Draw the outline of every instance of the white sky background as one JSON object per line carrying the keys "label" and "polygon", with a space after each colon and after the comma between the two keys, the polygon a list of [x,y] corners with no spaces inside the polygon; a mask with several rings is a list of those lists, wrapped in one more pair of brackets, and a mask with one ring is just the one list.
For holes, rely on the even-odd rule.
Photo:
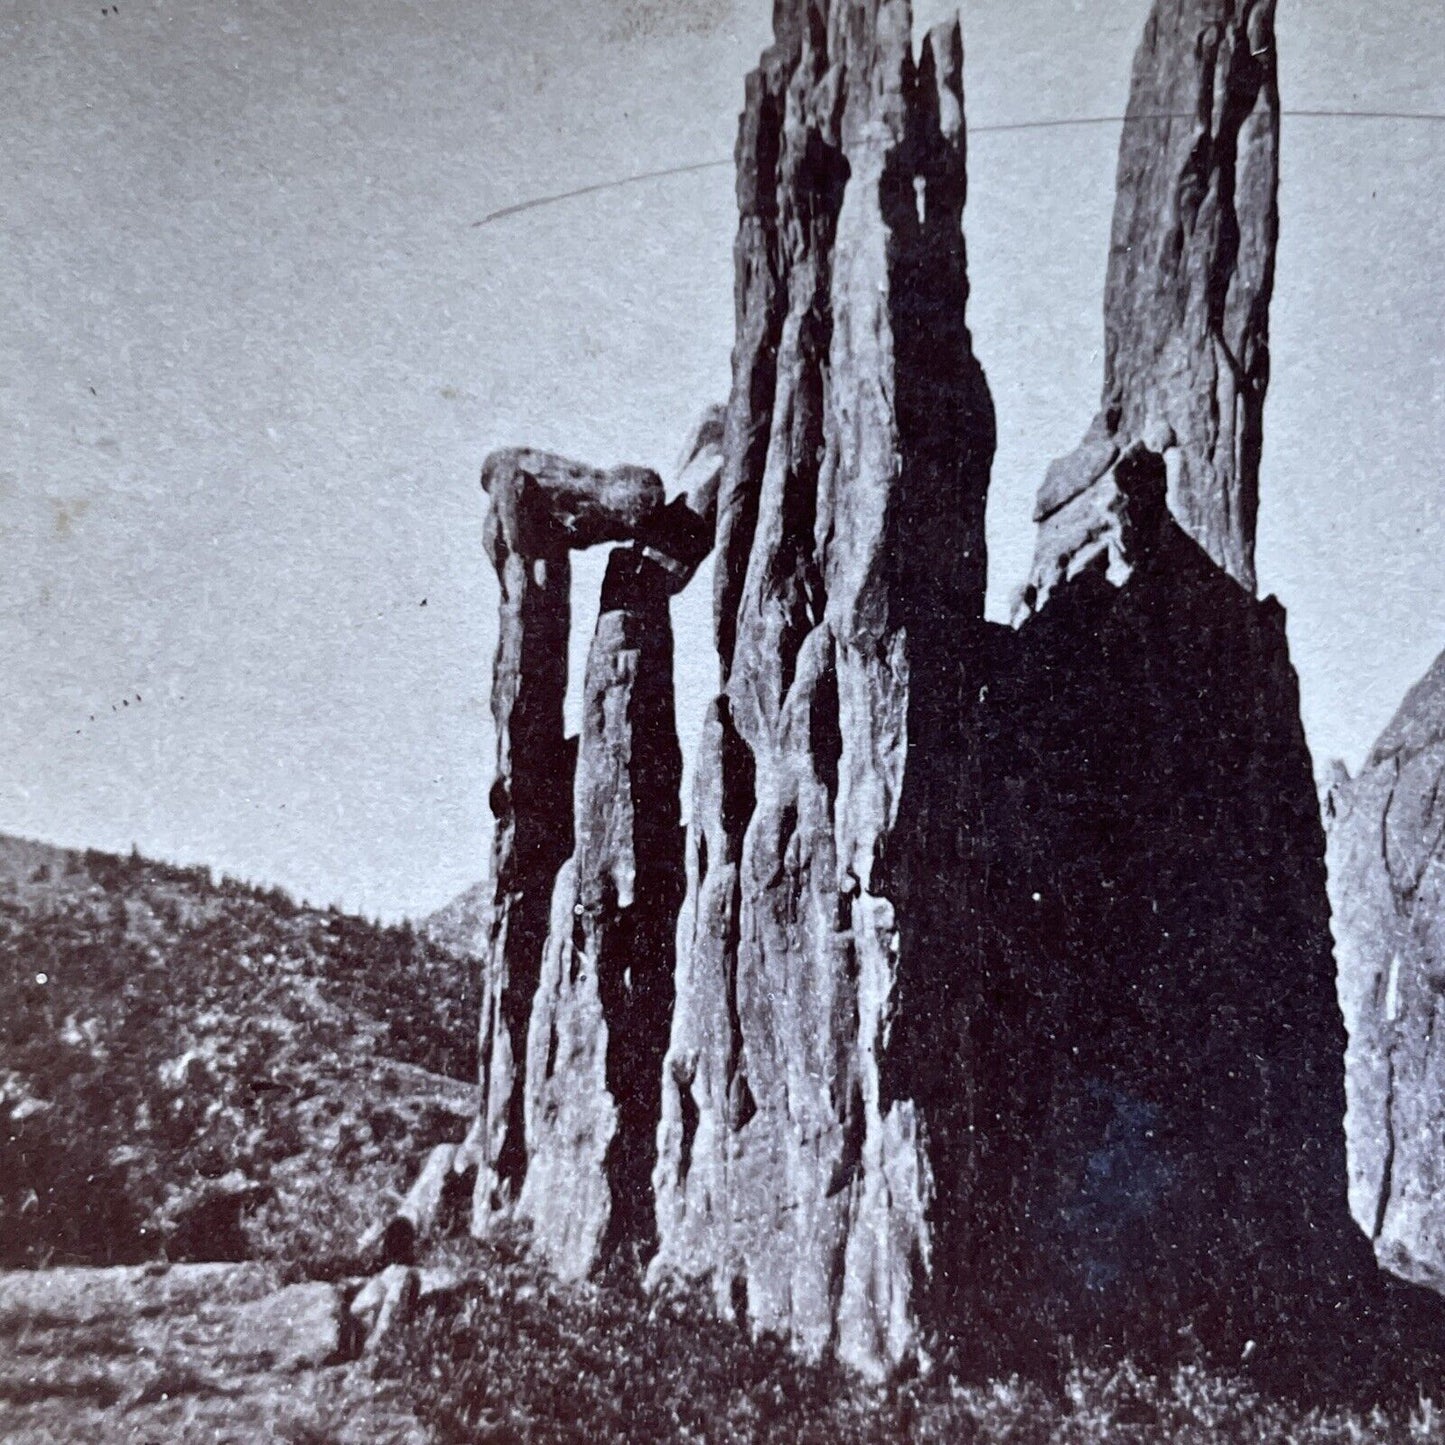
{"label": "white sky background", "polygon": [[[427,912],[484,873],[495,587],[479,546],[479,460],[492,446],[520,442],[668,471],[701,406],[726,394],[731,327],[732,172],[725,167],[593,194],[475,228],[472,221],[509,204],[635,173],[730,156],[744,75],[767,38],[769,0],[241,0],[120,0],[115,14],[69,0],[5,0],[0,28],[0,831],[190,860],[382,915]],[[1285,602],[1312,747],[1356,766],[1408,687],[1445,643],[1445,327],[1445,123],[1287,118],[1259,553],[1262,586]],[[1000,614],[1032,551],[1029,505],[1046,462],[1076,443],[1098,399],[1101,295],[1118,132],[1114,125],[975,135],[970,154],[971,323],[1001,419],[990,515],[992,607]],[[976,0],[964,9],[971,125],[1120,114],[1146,0]],[[1286,108],[1445,112],[1445,6],[1437,0],[1281,0],[1278,27]],[[684,748],[713,681],[706,577],[676,607]],[[585,638],[601,564],[577,567],[578,636]],[[927,0],[920,23],[951,9]]]}

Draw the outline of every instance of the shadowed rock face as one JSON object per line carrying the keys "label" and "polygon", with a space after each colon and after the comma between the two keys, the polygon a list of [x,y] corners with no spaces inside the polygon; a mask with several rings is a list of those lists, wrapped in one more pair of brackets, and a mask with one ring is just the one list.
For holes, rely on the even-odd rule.
{"label": "shadowed rock face", "polygon": [[906,3],[780,4],[773,45],[749,81],[738,144],[737,338],[718,507],[716,622],[725,686],[710,712],[699,753],[657,1176],[659,1251],[652,1272],[711,1277],[719,1307],[816,1355],[830,1348],[866,1373],[881,1373],[915,1345],[914,1283],[926,1260],[931,1175],[912,1099],[881,1085],[896,991],[911,962],[900,926],[910,875],[892,853],[923,826],[910,815],[904,762],[925,772],[937,743],[983,601],[983,504],[994,441],[992,409],[963,319],[967,291],[961,216],[965,187],[960,38],[956,26],[934,31],[915,65]]}
{"label": "shadowed rock face", "polygon": [[1445,1123],[1445,1052],[1435,1036],[1445,990],[1445,661],[1443,655],[1411,691],[1355,780],[1339,780],[1326,797],[1330,885],[1339,969],[1339,997],[1349,1035],[1346,1124],[1351,1209],[1385,1267],[1410,1280],[1445,1290],[1445,1150],[1440,1143]]}
{"label": "shadowed rock face", "polygon": [[483,539],[501,589],[499,635],[491,688],[498,763],[490,798],[494,821],[491,873],[492,897],[484,971],[480,1046],[481,1114],[466,1160],[478,1168],[472,1227],[481,1232],[493,1214],[514,1198],[525,1169],[524,1121],[521,1061],[547,933],[548,907],[558,870],[572,851],[572,779],[575,744],[563,734],[570,607],[570,548],[629,539],[663,511],[664,491],[656,474],[632,466],[602,471],[551,454],[518,449],[491,454],[482,468],[482,483],[490,498]]}
{"label": "shadowed rock face", "polygon": [[[1223,1361],[1249,1358],[1287,1378],[1421,1361],[1441,1332],[1436,1313],[1380,1279],[1345,1204],[1341,1018],[1335,1001],[1323,837],[1280,606],[1253,598],[1254,517],[1274,240],[1277,116],[1270,3],[1156,0],[1138,56],[1123,140],[1105,312],[1104,406],[1079,449],[1051,468],[1040,493],[1038,552],[1019,631],[990,630],[984,652],[959,823],[964,845],[955,951],[974,960],[976,984],[948,996],[920,1054],[967,1059],[968,1086],[928,1109],[940,1193],[933,1297],[940,1317],[985,1368],[1037,1367],[1069,1336],[1078,1349],[1120,1349],[1163,1364],[1196,1344]],[[1188,120],[1143,118],[1183,109]],[[1342,1315],[1358,1334],[1341,1341]]]}
{"label": "shadowed rock face", "polygon": [[1040,530],[1033,576],[1023,598],[1027,610],[1038,610],[1056,584],[1089,565],[1105,566],[1117,583],[1128,573],[1105,478],[1114,459],[1141,441],[1170,463],[1170,509],[1181,526],[1227,574],[1253,593],[1255,528],[1264,397],[1269,375],[1268,322],[1278,228],[1279,111],[1272,0],[1155,0],[1136,56],[1121,144],[1105,301],[1105,373],[1100,412],[1081,447],[1051,466],[1035,508]]}
{"label": "shadowed rock face", "polygon": [[588,656],[575,789],[575,851],[557,877],[540,983],[532,1007],[526,1066],[527,1173],[518,1212],[531,1222],[533,1243],[563,1277],[580,1278],[623,1245],[650,1253],[653,1237],[650,1177],[655,1163],[661,1070],[673,1001],[673,946],[683,883],[683,838],[680,821],[681,756],[675,730],[672,685],[673,650],[668,607],[673,577],[636,547],[610,556],[597,628]]}
{"label": "shadowed rock face", "polygon": [[1180,1323],[1225,1359],[1308,1329],[1310,1283],[1326,1277],[1348,1292],[1362,1267],[1343,1204],[1339,1018],[1333,1002],[1322,840],[1280,608],[1253,600],[1254,519],[1276,222],[1278,112],[1270,0],[1155,0],[1134,65],[1121,153],[1105,305],[1106,365],[1101,409],[1079,449],[1049,468],[1036,508],[1040,539],[1018,633],[992,634],[973,740],[979,776],[965,925],[982,960],[976,990],[952,1002],[951,1018],[974,1081],[964,1098],[934,1111],[948,1148],[938,1157],[966,1201],[938,1259],[937,1296],[944,1319],[970,1321],[967,1347],[987,1365],[1036,1365],[1064,1334],[1084,1348],[1120,1346],[1161,1361],[1178,1350]]}
{"label": "shadowed rock face", "polygon": [[[1121,590],[1090,574],[1062,589],[1019,634],[999,634],[978,733],[984,773],[978,924],[986,967],[980,1009],[966,1028],[983,1098],[971,1117],[972,1240],[956,1266],[967,1314],[1007,1360],[1029,1364],[1057,1333],[1165,1361],[1178,1349],[1182,1322],[1211,1354],[1235,1360],[1251,1338],[1267,1354],[1290,1348],[1319,1329],[1318,1303],[1354,1300],[1372,1268],[1344,1205],[1342,1027],[1335,1003],[1321,832],[1280,607],[1251,599],[1186,535],[1165,509],[1162,461],[1137,453],[1124,471],[1134,537],[1130,579]],[[1144,502],[1151,463],[1158,507]]]}
{"label": "shadowed rock face", "polygon": [[[1369,1391],[1437,1380],[1445,1317],[1438,1300],[1380,1274],[1346,1201],[1344,1029],[1335,993],[1323,836],[1280,605],[1253,599],[1188,537],[1166,508],[1163,459],[1135,450],[1115,468],[1131,536],[1130,579],[1119,589],[1094,571],[1061,588],[1018,633],[995,632],[975,742],[982,779],[969,918],[961,931],[983,963],[975,1010],[953,1014],[977,1082],[964,1112],[932,1111],[935,1173],[957,1180],[968,1209],[935,1252],[935,1300],[969,1356],[986,1369],[1038,1369],[1068,1336],[1083,1353],[1103,1350],[1165,1365],[1196,1348],[1230,1366],[1243,1358],[1283,1388],[1306,1389],[1347,1378]],[[1438,1281],[1431,1234],[1439,1123],[1428,920],[1440,917],[1427,884],[1407,922],[1396,913],[1395,884],[1426,877],[1441,831],[1430,809],[1441,764],[1436,735],[1407,723],[1378,753],[1377,772],[1336,793],[1335,887],[1344,1014],[1352,1029],[1350,1077],[1351,1191],[1388,1264],[1412,1279]],[[1401,765],[1401,851],[1379,854],[1394,758]],[[1389,959],[1399,956],[1398,995],[1391,996]]]}

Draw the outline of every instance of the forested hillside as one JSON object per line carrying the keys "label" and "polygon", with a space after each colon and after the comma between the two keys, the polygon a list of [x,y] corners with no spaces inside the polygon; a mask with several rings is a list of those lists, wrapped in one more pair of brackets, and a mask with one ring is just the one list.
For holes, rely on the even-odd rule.
{"label": "forested hillside", "polygon": [[156,1258],[276,1257],[315,1275],[344,1270],[359,1235],[407,1180],[426,1146],[457,1134],[473,1104],[476,1002],[473,964],[411,930],[298,906],[286,894],[151,861],[0,840],[0,1264],[114,1263]]}

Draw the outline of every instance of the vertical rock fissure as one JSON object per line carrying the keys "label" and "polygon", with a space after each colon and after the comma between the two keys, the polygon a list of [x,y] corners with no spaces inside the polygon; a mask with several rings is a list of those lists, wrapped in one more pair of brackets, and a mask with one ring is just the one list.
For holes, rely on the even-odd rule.
{"label": "vertical rock fissure", "polygon": [[1372,1242],[1378,1242],[1382,1237],[1391,1200],[1396,1146],[1394,1120],[1395,1070],[1394,1050],[1393,1046],[1385,1051],[1385,1080],[1383,1119],[1384,1146],[1378,1199],[1370,1236]]}

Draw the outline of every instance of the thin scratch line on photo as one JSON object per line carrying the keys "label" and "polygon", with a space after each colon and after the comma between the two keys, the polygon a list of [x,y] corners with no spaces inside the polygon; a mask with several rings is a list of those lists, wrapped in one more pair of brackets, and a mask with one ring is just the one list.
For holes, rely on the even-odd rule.
{"label": "thin scratch line on photo", "polygon": [[[732,156],[637,173],[515,203],[496,210],[469,224],[475,229],[542,207],[648,181],[718,169],[734,165]],[[1061,118],[979,125],[968,128],[968,136],[1117,124],[1168,119],[1193,119],[1190,113],[1140,115],[1135,117],[1101,116]],[[1445,114],[1401,111],[1364,111],[1300,109],[1281,111],[1281,117],[1296,119],[1349,119],[1374,121],[1445,122]]]}

